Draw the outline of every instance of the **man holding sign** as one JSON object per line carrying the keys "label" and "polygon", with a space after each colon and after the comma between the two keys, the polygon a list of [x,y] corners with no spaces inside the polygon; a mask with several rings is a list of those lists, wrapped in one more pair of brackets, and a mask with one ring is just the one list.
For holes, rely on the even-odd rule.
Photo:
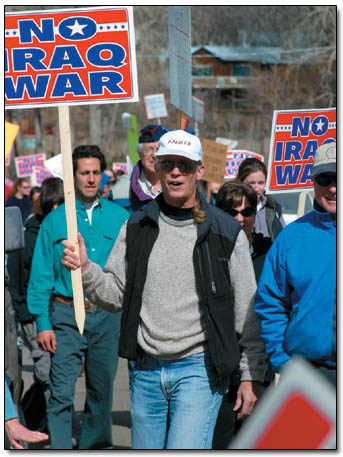
{"label": "man holding sign", "polygon": [[[75,313],[73,305],[73,293],[70,273],[61,267],[60,260],[63,249],[62,240],[67,238],[67,228],[64,203],[45,218],[40,229],[35,248],[28,292],[28,304],[30,312],[36,316],[37,332],[37,340],[43,349],[52,353],[50,378],[51,396],[48,407],[48,426],[52,449],[72,449],[72,427],[71,423],[75,386],[84,355],[86,363],[85,369],[87,393],[79,449],[99,449],[112,448],[112,423],[111,418],[113,383],[118,361],[117,348],[120,323],[120,315],[111,315],[95,306],[85,298],[84,303],[86,314],[84,333],[80,335],[75,319]],[[105,159],[98,146],[78,146],[73,153],[74,184],[75,188],[77,221],[78,228],[85,240],[88,256],[104,267],[121,226],[129,216],[128,212],[117,205],[102,198],[98,193],[102,172],[106,167]]]}
{"label": "man holding sign", "polygon": [[210,449],[216,419],[226,388],[225,381],[236,367],[240,366],[242,380],[238,390],[236,406],[241,417],[251,413],[257,399],[255,392],[256,384],[264,378],[264,347],[259,335],[258,323],[252,308],[256,284],[247,239],[238,222],[214,206],[206,203],[197,190],[196,182],[203,177],[202,148],[199,138],[180,129],[163,134],[156,155],[156,169],[163,191],[145,207],[134,213],[122,228],[104,269],[88,258],[86,248],[80,235],[80,258],[75,254],[72,243],[64,241],[66,247],[61,263],[71,270],[81,266],[84,290],[98,306],[111,312],[123,311],[119,349],[120,356],[129,359],[132,430],[132,449]]}
{"label": "man holding sign", "polygon": [[336,172],[336,142],[327,142],[316,149],[312,171],[315,197],[314,210],[290,224],[282,230],[274,242],[267,255],[259,282],[256,296],[255,309],[261,321],[261,332],[274,371],[279,372],[292,356],[298,356],[308,360],[334,384],[336,384],[336,210],[337,177]]}

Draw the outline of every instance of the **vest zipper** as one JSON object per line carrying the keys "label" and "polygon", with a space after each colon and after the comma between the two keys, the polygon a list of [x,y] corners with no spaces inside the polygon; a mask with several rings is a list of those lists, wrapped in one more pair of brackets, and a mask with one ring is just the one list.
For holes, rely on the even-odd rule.
{"label": "vest zipper", "polygon": [[[203,305],[207,319],[208,324],[207,325],[208,340],[210,346],[210,341],[213,341],[213,358],[211,357],[213,365],[216,369],[218,362],[218,353],[217,348],[215,342],[215,338],[213,335],[211,328],[210,323],[215,326],[213,319],[209,312],[207,303],[206,298],[206,294],[204,290],[204,275],[201,260],[201,251],[198,245],[196,248],[198,251],[198,260],[200,275],[200,279],[203,298]],[[212,279],[212,294],[215,289],[214,281]],[[207,247],[207,252],[209,256],[209,252],[207,242],[205,242]],[[212,276],[211,266],[210,268],[210,273]]]}
{"label": "vest zipper", "polygon": [[213,272],[211,262],[209,248],[207,240],[205,241],[207,257],[209,266],[210,278],[211,284],[211,288],[212,294],[216,294],[216,287],[215,285]]}

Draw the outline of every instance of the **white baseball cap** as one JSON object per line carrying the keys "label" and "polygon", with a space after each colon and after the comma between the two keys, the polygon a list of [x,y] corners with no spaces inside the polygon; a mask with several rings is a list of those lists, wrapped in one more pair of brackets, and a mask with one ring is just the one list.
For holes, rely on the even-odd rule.
{"label": "white baseball cap", "polygon": [[160,138],[159,149],[154,155],[158,157],[162,156],[171,155],[181,156],[197,162],[202,161],[202,148],[201,143],[198,137],[183,130],[174,130],[166,133]]}

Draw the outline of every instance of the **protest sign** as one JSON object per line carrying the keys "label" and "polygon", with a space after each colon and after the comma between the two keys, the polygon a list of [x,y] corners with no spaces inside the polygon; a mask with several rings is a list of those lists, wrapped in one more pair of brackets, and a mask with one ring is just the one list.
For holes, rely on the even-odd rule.
{"label": "protest sign", "polygon": [[123,127],[127,129],[128,145],[131,162],[134,166],[139,160],[139,155],[137,151],[137,145],[139,140],[139,136],[138,132],[137,125],[136,115],[131,114],[124,112],[122,116]]}
{"label": "protest sign", "polygon": [[230,449],[270,449],[279,450],[291,449],[295,450],[306,449],[334,449],[336,444],[336,394],[334,388],[323,376],[319,371],[314,369],[309,363],[302,359],[293,358],[283,369],[276,387],[269,387],[258,403],[253,412],[230,445]]}
{"label": "protest sign", "polygon": [[170,80],[170,101],[181,113],[185,113],[192,118],[192,77],[191,68],[192,64],[191,51],[191,17],[190,6],[168,6],[168,23],[169,45],[169,58]]}
{"label": "protest sign", "polygon": [[29,176],[33,174],[33,166],[40,167],[44,167],[44,162],[46,157],[44,153],[39,154],[24,156],[16,157],[15,159],[16,173],[17,177],[24,177]]}
{"label": "protest sign", "polygon": [[202,124],[204,123],[205,108],[205,104],[204,101],[197,97],[193,95],[192,98],[192,117],[195,123],[196,122]]}
{"label": "protest sign", "polygon": [[133,17],[132,7],[102,7],[7,13],[5,18],[5,108],[28,108],[48,106],[99,103],[132,102],[138,101],[138,94]]}
{"label": "protest sign", "polygon": [[62,154],[58,154],[47,160],[45,162],[45,166],[51,173],[54,177],[59,177],[63,180],[63,173],[62,158]]}
{"label": "protest sign", "polygon": [[227,153],[225,172],[224,176],[227,178],[234,178],[237,176],[239,167],[243,160],[247,158],[255,158],[259,160],[264,161],[264,157],[260,154],[246,150],[228,150]]}
{"label": "protest sign", "polygon": [[164,93],[159,93],[157,94],[153,94],[144,96],[144,103],[146,114],[148,120],[156,119],[167,118],[168,116],[167,108]]}
{"label": "protest sign", "polygon": [[32,175],[31,182],[33,186],[41,186],[43,182],[46,178],[53,177],[51,173],[47,168],[43,166],[41,167],[33,166],[32,169],[33,173]]}
{"label": "protest sign", "polygon": [[128,165],[126,162],[113,162],[112,165],[112,170],[115,172],[120,171],[124,171],[122,172],[127,173]]}
{"label": "protest sign", "polygon": [[5,166],[8,166],[10,162],[10,153],[20,127],[19,125],[11,123],[7,121],[5,121]]}
{"label": "protest sign", "polygon": [[237,147],[238,141],[236,140],[231,139],[222,137],[216,137],[216,142],[222,144],[226,144],[228,147],[228,151]]}
{"label": "protest sign", "polygon": [[329,109],[307,110],[296,110],[274,111],[271,138],[266,189],[267,193],[273,193],[282,191],[291,192],[311,189],[313,186],[312,175],[313,157],[318,147],[327,142],[336,141],[336,108],[327,108]]}
{"label": "protest sign", "polygon": [[[78,252],[77,227],[69,118],[69,105],[74,105],[98,103],[138,102],[138,92],[132,7],[101,7],[15,13],[8,13],[5,17],[5,108],[13,108],[58,106],[59,126],[63,171],[63,178],[68,236]],[[76,323],[82,335],[84,327],[85,311],[80,268],[71,272]]]}
{"label": "protest sign", "polygon": [[224,179],[224,173],[226,161],[226,155],[227,149],[226,145],[219,144],[214,141],[207,139],[203,139],[203,157],[202,161],[205,168],[203,179],[208,182],[212,182],[223,183]]}

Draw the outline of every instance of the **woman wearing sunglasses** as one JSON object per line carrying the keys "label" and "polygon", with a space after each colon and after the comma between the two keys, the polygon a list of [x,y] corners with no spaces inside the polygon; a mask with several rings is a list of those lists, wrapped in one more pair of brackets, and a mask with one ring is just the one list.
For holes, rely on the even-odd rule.
{"label": "woman wearing sunglasses", "polygon": [[[216,195],[216,206],[235,218],[241,225],[248,239],[252,261],[257,282],[261,273],[266,254],[272,243],[271,238],[263,235],[254,231],[254,225],[257,208],[257,195],[251,186],[237,181],[231,181],[223,184]],[[234,373],[230,380],[229,391],[222,403],[218,416],[214,434],[212,449],[227,449],[231,441],[240,428],[242,421],[237,421],[237,414],[234,409],[235,405],[235,395],[240,381],[239,373]],[[263,390],[268,387],[273,377],[273,373],[269,364],[265,377],[265,382],[261,385]]]}
{"label": "woman wearing sunglasses", "polygon": [[255,220],[257,209],[257,195],[250,185],[244,184],[237,181],[231,181],[225,183],[219,190],[216,196],[216,206],[235,218],[241,225],[248,239],[257,282],[261,272],[265,255],[272,243],[271,238],[265,236],[261,233],[256,233],[254,229]]}

